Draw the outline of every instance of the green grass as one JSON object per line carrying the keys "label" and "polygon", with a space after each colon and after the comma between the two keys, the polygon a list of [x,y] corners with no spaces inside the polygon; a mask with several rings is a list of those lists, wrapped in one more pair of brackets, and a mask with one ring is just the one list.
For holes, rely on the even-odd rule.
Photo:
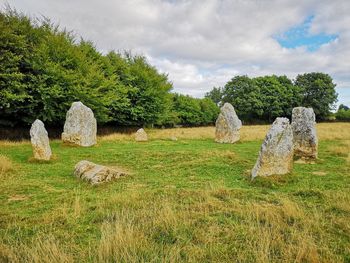
{"label": "green grass", "polygon": [[[190,140],[182,139],[178,141],[152,140],[146,143],[138,143],[131,141],[101,141],[98,146],[89,148],[68,147],[55,140],[51,145],[55,159],[47,163],[28,162],[32,154],[30,144],[26,143],[1,146],[0,153],[10,159],[13,164],[12,171],[0,176],[0,261],[19,262],[218,262],[350,262],[350,169],[346,154],[332,151],[332,147],[343,144],[341,140],[321,141],[319,148],[319,159],[316,164],[295,164],[292,175],[276,176],[251,181],[249,175],[257,157],[261,141],[240,142],[232,145],[215,143],[212,139]],[[107,184],[92,186],[75,178],[72,174],[74,166],[77,162],[84,159],[101,164],[125,168],[131,175]]]}

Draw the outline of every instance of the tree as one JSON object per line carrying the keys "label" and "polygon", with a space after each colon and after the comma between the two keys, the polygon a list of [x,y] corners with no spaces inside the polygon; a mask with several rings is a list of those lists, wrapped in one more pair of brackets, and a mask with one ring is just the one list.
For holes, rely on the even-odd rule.
{"label": "tree", "polygon": [[347,106],[343,104],[340,104],[338,108],[338,112],[340,110],[345,110],[346,111],[350,110],[350,108]]}
{"label": "tree", "polygon": [[330,114],[330,110],[334,109],[334,104],[337,100],[337,94],[335,90],[336,83],[334,85],[332,78],[328,74],[317,72],[309,73],[302,74],[297,76],[294,84],[300,88],[303,98],[301,105],[307,107],[312,107],[314,110],[317,119],[324,119]]}
{"label": "tree", "polygon": [[214,87],[213,89],[205,94],[205,98],[209,98],[210,99],[217,105],[219,105],[222,100],[223,93],[222,92],[221,88],[219,87]]}

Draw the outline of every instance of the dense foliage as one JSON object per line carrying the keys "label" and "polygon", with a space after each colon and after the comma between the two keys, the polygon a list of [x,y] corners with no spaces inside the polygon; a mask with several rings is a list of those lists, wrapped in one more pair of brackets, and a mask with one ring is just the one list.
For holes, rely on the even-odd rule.
{"label": "dense foliage", "polygon": [[293,107],[299,106],[312,107],[318,119],[325,119],[329,113],[337,99],[337,95],[335,91],[335,85],[329,75],[322,73],[307,73],[302,75],[298,75],[294,83],[290,79],[285,76],[276,76],[276,75],[251,78],[247,76],[237,76],[233,78],[222,88],[215,88],[206,94],[206,97],[211,99],[216,103],[221,104],[225,102],[230,102],[235,108],[238,114],[243,120],[251,122],[262,121],[270,122],[277,117],[282,116],[290,117]]}
{"label": "dense foliage", "polygon": [[215,120],[213,112],[217,113],[217,106],[207,99],[196,99],[188,97],[187,114],[197,117],[185,117],[183,112],[184,102],[178,102],[177,98],[182,96],[171,94],[172,85],[165,74],[161,74],[141,56],[135,56],[129,53],[120,54],[112,51],[105,55],[99,53],[91,42],[83,40],[77,42],[71,33],[60,29],[52,24],[47,20],[33,20],[10,9],[0,13],[0,125],[5,126],[25,125],[32,123],[37,117],[49,125],[59,125],[64,122],[66,112],[73,101],[81,101],[93,110],[98,122],[121,125],[173,125],[178,123],[193,125],[209,124]]}
{"label": "dense foliage", "polygon": [[336,119],[342,121],[350,121],[350,108],[348,106],[341,104],[340,105],[337,112],[335,114]]}

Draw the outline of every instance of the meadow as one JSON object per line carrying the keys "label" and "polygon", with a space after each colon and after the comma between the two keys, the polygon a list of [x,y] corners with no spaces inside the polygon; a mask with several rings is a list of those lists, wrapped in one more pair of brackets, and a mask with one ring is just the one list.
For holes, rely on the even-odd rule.
{"label": "meadow", "polygon": [[[319,158],[315,164],[295,163],[293,172],[289,175],[250,179],[250,172],[257,158],[261,143],[269,126],[244,126],[241,131],[241,141],[235,144],[219,144],[214,142],[214,127],[146,130],[151,141],[137,144],[131,134],[115,134],[99,137],[97,146],[88,148],[70,147],[55,139],[50,143],[55,157],[49,162],[36,162],[32,160],[32,149],[29,141],[13,142],[0,140],[0,262],[350,262],[350,123],[322,123],[317,125],[319,140]],[[104,165],[120,167],[128,171],[130,175],[110,183],[94,186],[73,177],[74,164],[83,159]],[[170,140],[175,135],[178,141]]]}

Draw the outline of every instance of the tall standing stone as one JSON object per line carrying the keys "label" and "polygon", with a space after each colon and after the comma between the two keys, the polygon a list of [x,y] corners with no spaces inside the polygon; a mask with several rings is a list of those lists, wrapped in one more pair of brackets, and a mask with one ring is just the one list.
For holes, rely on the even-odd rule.
{"label": "tall standing stone", "polygon": [[238,117],[235,111],[233,106],[229,103],[225,103],[221,109],[220,108],[221,111],[216,121],[215,141],[221,143],[233,143],[239,140],[240,136],[239,131],[242,126],[242,122],[241,121]]}
{"label": "tall standing stone", "polygon": [[63,142],[83,146],[91,146],[96,144],[97,123],[92,110],[79,101],[72,103],[71,107],[68,111],[66,115],[66,121],[64,125],[64,130],[62,134],[62,138]]}
{"label": "tall standing stone", "polygon": [[293,108],[292,115],[292,127],[293,131],[294,151],[295,156],[299,157],[303,159],[307,159],[312,160],[317,159],[318,149],[318,141],[315,124],[316,124],[315,120],[315,116],[314,112],[312,108],[298,107]]}
{"label": "tall standing stone", "polygon": [[267,176],[277,174],[285,174],[291,172],[293,165],[293,134],[291,126],[287,118],[276,118],[270,129],[267,134],[261,147],[258,159],[252,171],[252,178],[255,178],[257,176]]}
{"label": "tall standing stone", "polygon": [[140,130],[139,128],[135,134],[135,140],[139,142],[143,142],[148,141],[148,137],[147,134],[143,128],[140,128]]}
{"label": "tall standing stone", "polygon": [[38,120],[35,120],[31,127],[30,131],[31,141],[33,152],[34,158],[38,160],[43,160],[47,161],[50,160],[52,154],[49,142],[48,134],[42,121],[37,119]]}

